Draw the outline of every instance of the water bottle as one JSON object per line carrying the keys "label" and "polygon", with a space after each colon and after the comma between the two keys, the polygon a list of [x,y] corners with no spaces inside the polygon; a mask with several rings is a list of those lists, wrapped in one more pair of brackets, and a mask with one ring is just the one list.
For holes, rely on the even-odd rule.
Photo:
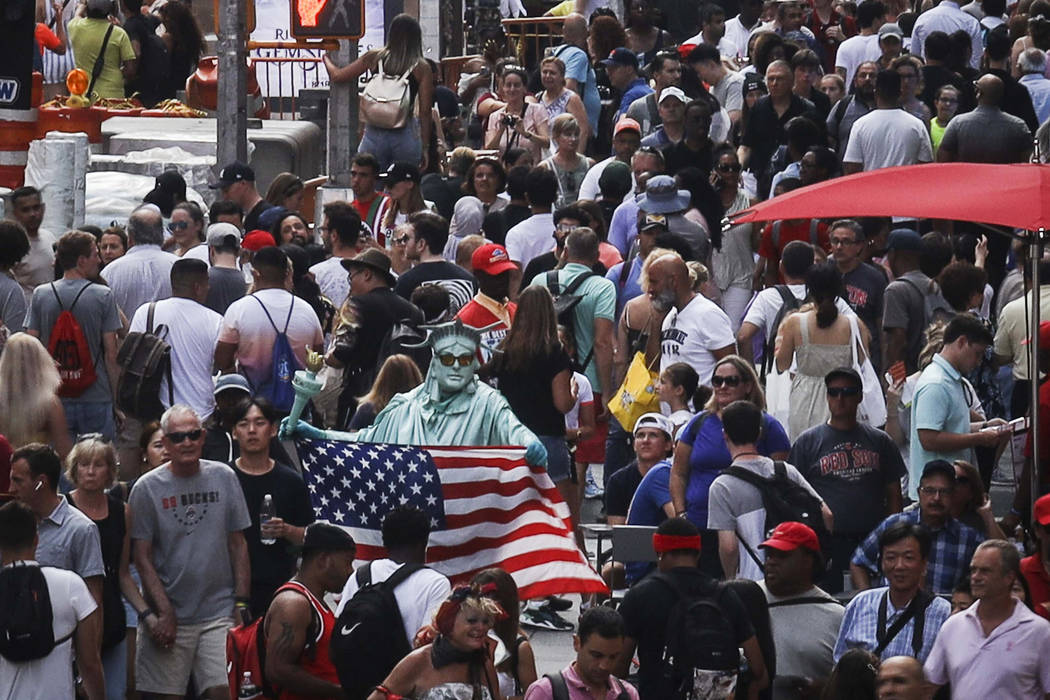
{"label": "water bottle", "polygon": [[[267,523],[276,516],[275,508],[271,494],[265,494],[260,511],[260,525]],[[272,537],[263,537],[260,531],[261,543],[265,545],[275,545],[276,539]]]}
{"label": "water bottle", "polygon": [[240,685],[240,689],[237,696],[238,700],[249,700],[261,698],[262,694],[261,690],[252,682],[250,671],[245,671]]}

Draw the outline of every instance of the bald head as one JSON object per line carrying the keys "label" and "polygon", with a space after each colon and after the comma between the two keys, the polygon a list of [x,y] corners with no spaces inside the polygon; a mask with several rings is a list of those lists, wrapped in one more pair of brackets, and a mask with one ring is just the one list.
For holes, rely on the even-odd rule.
{"label": "bald head", "polygon": [[978,104],[985,106],[993,106],[998,107],[1001,103],[1004,92],[1004,86],[1002,80],[997,76],[990,74],[985,74],[977,80],[976,85],[978,92]]}
{"label": "bald head", "polygon": [[677,253],[671,253],[659,257],[650,264],[647,273],[648,285],[646,291],[654,307],[661,311],[668,311],[672,305],[680,309],[693,297],[692,287],[687,264]]}
{"label": "bald head", "polygon": [[922,665],[915,658],[906,656],[896,656],[885,660],[881,663],[877,677],[877,694],[878,700],[925,700],[928,696]]}
{"label": "bald head", "polygon": [[573,13],[566,16],[563,25],[563,37],[566,43],[577,45],[585,44],[587,37],[587,23],[585,18],[581,15],[577,13]]}

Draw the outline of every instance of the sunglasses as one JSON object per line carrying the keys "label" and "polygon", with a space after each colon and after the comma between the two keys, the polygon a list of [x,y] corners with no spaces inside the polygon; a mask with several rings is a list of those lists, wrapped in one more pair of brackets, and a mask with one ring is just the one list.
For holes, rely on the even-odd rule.
{"label": "sunglasses", "polygon": [[169,231],[173,232],[186,229],[189,225],[189,222],[183,221],[178,222],[170,222],[167,227]]}
{"label": "sunglasses", "polygon": [[77,444],[83,442],[90,440],[98,440],[107,443],[111,442],[102,433],[96,432],[92,432],[90,433],[78,434],[76,440]]}
{"label": "sunglasses", "polygon": [[827,388],[827,395],[833,398],[846,397],[850,397],[858,395],[862,392],[860,387],[853,386],[851,387],[831,387]]}
{"label": "sunglasses", "polygon": [[458,361],[460,366],[465,367],[469,365],[474,361],[475,357],[473,354],[466,354],[458,356],[450,354],[444,354],[437,356],[437,358],[443,366],[450,367],[454,365]]}
{"label": "sunglasses", "polygon": [[194,441],[199,440],[203,432],[202,428],[190,431],[180,432],[179,431],[167,433],[164,435],[172,442],[178,444],[188,439]]}
{"label": "sunglasses", "polygon": [[716,169],[721,172],[741,172],[741,165],[737,163],[738,164],[719,164]]}
{"label": "sunglasses", "polygon": [[410,236],[406,234],[392,240],[393,243],[397,245],[404,245],[410,240]]}
{"label": "sunglasses", "polygon": [[722,387],[720,386],[734,387],[738,386],[742,381],[742,377],[737,375],[733,376],[713,376],[711,380],[712,387]]}

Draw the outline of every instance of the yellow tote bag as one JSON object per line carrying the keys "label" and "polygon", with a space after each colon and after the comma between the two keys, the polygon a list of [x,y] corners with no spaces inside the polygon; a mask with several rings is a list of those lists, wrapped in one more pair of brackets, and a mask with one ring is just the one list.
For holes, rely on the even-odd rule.
{"label": "yellow tote bag", "polygon": [[608,403],[608,407],[611,413],[628,432],[632,431],[635,421],[646,412],[660,412],[659,399],[657,391],[659,375],[646,365],[644,353],[639,351],[635,353],[621,386]]}

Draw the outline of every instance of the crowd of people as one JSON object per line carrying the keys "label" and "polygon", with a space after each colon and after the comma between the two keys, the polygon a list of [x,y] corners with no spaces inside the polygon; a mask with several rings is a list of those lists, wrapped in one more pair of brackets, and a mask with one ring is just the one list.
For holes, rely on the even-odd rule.
{"label": "crowd of people", "polygon": [[[445,85],[424,57],[420,24],[405,14],[392,19],[385,44],[344,67],[324,61],[333,82],[401,78],[405,93],[396,114],[362,102],[363,136],[350,165],[351,201],[324,201],[319,221],[303,210],[304,182],[283,172],[263,189],[248,164],[224,164],[206,208],[189,200],[180,174],[167,171],[124,225],[60,232],[43,229],[44,202],[33,186],[13,191],[0,233],[0,491],[15,501],[0,508],[0,590],[49,592],[53,628],[43,656],[24,657],[0,640],[0,697],[250,697],[256,690],[285,697],[452,698],[927,698],[1047,698],[1050,690],[1050,511],[1047,440],[1030,450],[1032,382],[1050,368],[1050,323],[1027,327],[1030,305],[1050,315],[1050,258],[1032,260],[1007,229],[986,234],[972,222],[869,218],[729,224],[724,217],[792,190],[861,171],[931,162],[1027,162],[1050,117],[1050,5],[1041,0],[922,3],[742,0],[739,6],[634,1],[621,17],[598,1],[561,3],[562,42],[537,57],[486,24],[481,56],[464,64],[458,84]],[[293,405],[289,373],[304,367],[322,357],[321,388],[304,415],[317,428],[370,433],[436,370],[477,375],[536,439],[525,459],[543,467],[565,503],[581,550],[584,498],[600,498],[603,523],[651,527],[655,561],[597,561],[617,603],[584,595],[576,625],[561,614],[578,603],[561,595],[521,602],[512,576],[496,568],[456,582],[425,566],[431,521],[413,507],[392,508],[381,520],[386,557],[354,568],[358,542],[318,517],[294,443],[277,437]],[[202,50],[186,5],[172,0],[152,14],[124,0],[125,32],[112,31],[98,88],[125,94],[138,76],[163,99]],[[401,620],[400,658],[363,690],[328,658],[339,615],[388,579]],[[227,631],[261,618],[265,689],[227,675]],[[526,628],[574,632],[575,656],[561,672],[539,676]],[[67,25],[78,65],[96,60],[80,43],[103,35],[116,8],[89,0]],[[478,351],[458,354],[427,348],[427,328],[455,319],[477,331]],[[134,359],[150,338],[163,338],[171,362],[148,383]],[[167,48],[169,80],[146,79],[146,54]],[[1050,384],[1039,387],[1039,428],[1050,432]],[[1009,512],[992,513],[992,486],[1013,490]],[[460,411],[436,394],[425,411]],[[19,621],[0,611],[0,629]]]}

